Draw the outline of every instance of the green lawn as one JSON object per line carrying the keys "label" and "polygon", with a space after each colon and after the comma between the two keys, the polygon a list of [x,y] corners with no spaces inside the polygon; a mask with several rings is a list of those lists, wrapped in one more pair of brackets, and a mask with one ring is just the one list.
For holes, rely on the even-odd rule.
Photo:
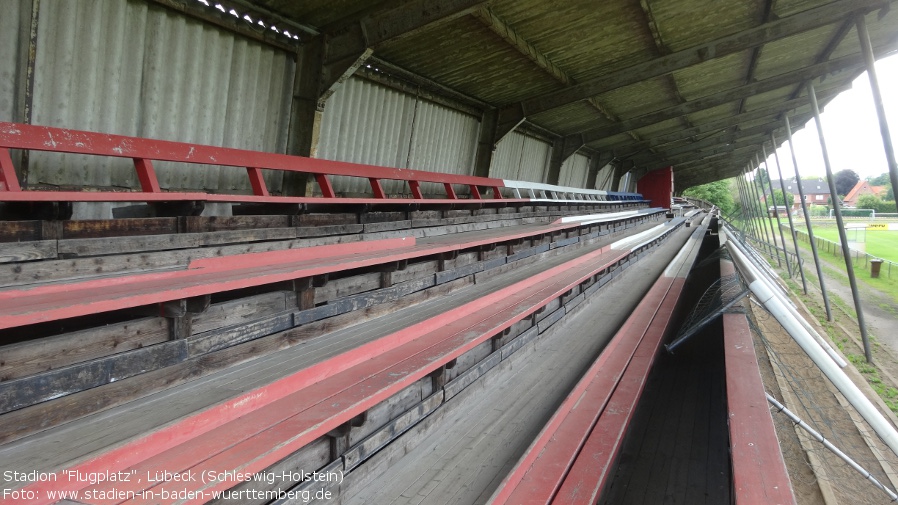
{"label": "green lawn", "polygon": [[[890,260],[894,262],[898,262],[898,231],[866,231],[865,251],[869,254],[881,258]],[[834,227],[815,227],[814,232],[816,236],[836,242],[839,242],[838,230]],[[851,240],[851,234],[848,239]]]}

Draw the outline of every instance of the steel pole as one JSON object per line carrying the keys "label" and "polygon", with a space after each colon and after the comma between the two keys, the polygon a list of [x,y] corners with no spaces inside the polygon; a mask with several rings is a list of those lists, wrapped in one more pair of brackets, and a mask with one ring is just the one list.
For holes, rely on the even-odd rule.
{"label": "steel pole", "polygon": [[807,285],[798,244],[796,232],[791,211],[792,205],[785,200],[786,191],[780,163],[776,146],[774,133],[772,131],[771,136],[772,148],[779,178],[781,190],[783,194],[784,202],[787,209],[787,217],[789,222],[791,238],[792,238],[795,254],[797,259],[798,269],[802,282],[803,291],[806,296],[807,292]]}
{"label": "steel pole", "polygon": [[736,179],[742,205],[741,210],[744,222],[743,225],[743,234],[747,234],[748,236],[757,240],[751,215],[751,210],[748,206],[748,202],[745,191],[744,180],[741,173]]}
{"label": "steel pole", "polygon": [[[874,102],[878,117],[883,144],[888,164],[889,174],[893,192],[898,191],[898,164],[893,146],[878,79],[875,69],[874,56],[864,15],[862,14],[858,16],[856,24],[861,47],[864,57]],[[898,209],[898,202],[895,207]]]}
{"label": "steel pole", "polygon": [[[766,215],[769,225],[771,238],[771,242],[773,245],[778,265],[781,269],[782,263],[780,260],[779,250],[776,246],[776,233],[774,230],[773,219],[770,215],[767,204],[767,199],[765,199],[765,205],[762,209]],[[763,182],[760,180],[761,168],[761,164],[758,155],[755,153],[755,163],[757,167],[757,175],[755,179],[757,184],[759,185],[759,192],[762,196],[764,192]],[[770,178],[769,173],[767,173],[768,182]],[[771,198],[773,198],[772,189],[771,191]],[[759,205],[760,203],[760,195],[759,197]]]}
{"label": "steel pole", "polygon": [[758,223],[755,215],[756,211],[755,207],[752,202],[753,198],[752,194],[749,189],[747,178],[747,165],[742,177],[741,177],[749,216],[749,223],[751,226],[754,237],[758,244],[763,248],[765,244],[761,237]]}
{"label": "steel pole", "polygon": [[761,148],[768,180],[768,187],[774,206],[774,213],[780,238],[780,245],[783,251],[788,275],[791,279],[793,275],[786,248],[786,244],[782,230],[782,226],[777,207],[777,203],[774,191],[773,189],[771,176],[768,163],[767,162],[767,154],[762,142]]}
{"label": "steel pole", "polygon": [[827,319],[829,321],[833,321],[831,308],[822,272],[821,263],[819,257],[812,225],[809,214],[798,167],[792,136],[791,126],[788,116],[785,116],[785,125],[793,163],[797,186],[799,193],[802,209],[809,238],[810,245],[820,286]]}
{"label": "steel pole", "polygon": [[[760,201],[760,195],[758,191],[758,187],[759,183],[758,179],[758,175],[755,175],[752,182],[750,184],[752,192],[754,196],[753,200],[755,204],[760,223],[760,227],[763,233],[765,242],[768,248],[768,254],[772,254],[769,249],[772,242],[767,228],[767,224],[764,218],[764,213]],[[779,257],[778,252],[776,253],[778,264],[779,262]]]}
{"label": "steel pole", "polygon": [[867,333],[864,316],[852,262],[851,253],[848,243],[831,166],[826,146],[815,90],[812,82],[808,84],[808,89],[814,114],[828,182],[838,229],[845,264],[857,316],[866,359],[868,363],[872,363],[872,354]]}

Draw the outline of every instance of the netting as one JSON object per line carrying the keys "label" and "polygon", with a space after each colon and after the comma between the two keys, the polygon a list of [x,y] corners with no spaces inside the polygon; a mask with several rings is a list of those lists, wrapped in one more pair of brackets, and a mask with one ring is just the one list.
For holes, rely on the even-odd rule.
{"label": "netting", "polygon": [[[756,338],[756,352],[768,360],[759,359],[765,386],[772,395],[887,486],[894,489],[898,480],[895,471],[896,459],[843,396],[822,375],[819,369],[770,314],[752,300],[754,306],[747,311],[749,325]],[[800,503],[819,503],[818,499],[824,496],[835,497],[839,503],[892,503],[891,499],[880,490],[875,488],[846,463],[809,436],[783,415],[772,413],[783,451]]]}

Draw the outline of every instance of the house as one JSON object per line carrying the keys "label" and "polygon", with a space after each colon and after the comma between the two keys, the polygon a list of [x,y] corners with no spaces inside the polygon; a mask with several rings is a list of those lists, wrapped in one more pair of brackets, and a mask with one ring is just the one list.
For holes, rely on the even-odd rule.
{"label": "house", "polygon": [[[828,205],[830,200],[830,194],[827,182],[821,178],[814,180],[802,180],[802,187],[805,197],[806,203],[810,205]],[[794,178],[784,181],[785,190],[793,195],[793,210],[800,208],[801,202],[797,184]],[[780,180],[772,180],[771,183],[774,189],[780,189]],[[766,204],[770,192],[765,188],[765,194],[763,198]],[[769,205],[774,205],[771,201]]]}
{"label": "house", "polygon": [[860,196],[867,195],[872,195],[882,198],[886,193],[888,188],[885,186],[874,186],[869,184],[869,182],[861,180],[849,192],[846,196],[843,201],[846,207],[855,207]]}

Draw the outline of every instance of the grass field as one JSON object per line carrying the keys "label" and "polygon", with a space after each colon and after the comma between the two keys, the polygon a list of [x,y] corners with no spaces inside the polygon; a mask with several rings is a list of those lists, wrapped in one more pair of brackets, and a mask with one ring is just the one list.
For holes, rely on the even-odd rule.
{"label": "grass field", "polygon": [[[868,254],[898,263],[898,231],[866,231],[865,250]],[[815,226],[814,231],[816,236],[835,242],[839,242],[838,230],[833,227],[826,228]],[[849,234],[849,240],[852,238]]]}

